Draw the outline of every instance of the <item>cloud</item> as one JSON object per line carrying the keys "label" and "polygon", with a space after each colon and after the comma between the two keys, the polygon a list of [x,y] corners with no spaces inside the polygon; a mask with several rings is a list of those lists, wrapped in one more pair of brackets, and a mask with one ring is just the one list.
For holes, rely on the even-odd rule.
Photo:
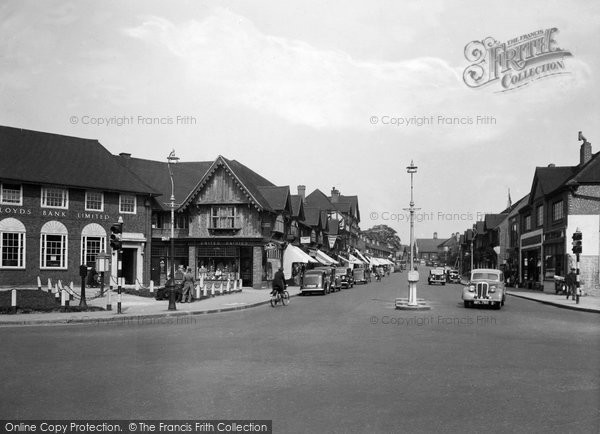
{"label": "cloud", "polygon": [[220,91],[222,103],[233,106],[243,106],[279,117],[291,123],[311,126],[315,128],[345,128],[372,129],[367,119],[374,113],[402,113],[408,116],[422,114],[440,106],[454,106],[455,94],[464,87],[458,72],[442,59],[426,57],[397,62],[367,62],[354,59],[345,52],[319,49],[304,42],[263,34],[250,20],[223,9],[216,9],[212,15],[202,21],[191,21],[178,25],[157,16],[145,17],[140,25],[126,30],[128,36],[165,48],[184,67],[187,83],[196,88],[217,87]]}

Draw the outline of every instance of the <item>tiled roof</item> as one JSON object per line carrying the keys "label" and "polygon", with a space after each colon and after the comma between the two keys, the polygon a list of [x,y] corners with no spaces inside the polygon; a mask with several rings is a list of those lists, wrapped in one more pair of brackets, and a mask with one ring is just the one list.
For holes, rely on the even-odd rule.
{"label": "tiled roof", "polygon": [[304,207],[305,219],[304,223],[311,227],[314,226],[318,226],[320,222],[320,218],[321,214],[320,210],[318,208],[310,207],[306,206],[308,207]]}
{"label": "tiled roof", "polygon": [[0,126],[0,177],[4,179],[36,184],[49,184],[112,191],[117,191],[157,195],[158,191],[119,163],[120,157],[114,156],[96,140]]}
{"label": "tiled roof", "polygon": [[[542,195],[548,195],[560,187],[576,173],[577,168],[569,166],[562,166],[560,167],[537,167],[534,174],[534,180],[531,193],[534,195],[530,198],[530,202],[536,199]],[[539,189],[540,194],[537,193],[536,184]]]}
{"label": "tiled roof", "polygon": [[271,209],[278,211],[282,211],[286,210],[292,212],[289,205],[289,201],[290,193],[289,186],[257,186],[257,188],[260,193],[265,199],[269,205]]}
{"label": "tiled roof", "polygon": [[[171,193],[171,185],[169,172],[167,162],[155,161],[129,157],[120,157],[121,163],[129,168],[147,183],[151,185],[155,190],[161,192],[161,195],[155,200],[161,209],[166,210],[170,209],[169,204]],[[203,162],[180,162],[172,165],[175,202],[180,204],[189,194],[191,189],[206,172],[213,162],[211,161]]]}
{"label": "tiled roof", "polygon": [[298,195],[290,195],[292,210],[292,217],[299,218],[297,219],[304,220],[305,218],[305,214],[303,200],[302,196]]}
{"label": "tiled roof", "polygon": [[600,152],[599,152],[592,156],[591,160],[581,167],[578,173],[574,176],[573,181],[579,183],[600,183]]}
{"label": "tiled roof", "polygon": [[419,253],[424,252],[438,252],[438,246],[444,241],[441,239],[429,239],[419,238],[421,239],[416,239],[415,241],[418,247]]}
{"label": "tiled roof", "polygon": [[[354,195],[355,196],[350,196],[340,195],[337,202],[333,205],[342,212],[352,212],[357,218],[360,222],[360,216],[358,204],[358,196]],[[329,197],[330,202],[332,197]]]}
{"label": "tiled roof", "polygon": [[486,214],[484,218],[484,224],[485,230],[491,230],[495,228],[499,225],[506,219],[508,215],[506,214]]}
{"label": "tiled roof", "polygon": [[316,189],[306,197],[306,204],[311,207],[318,208],[322,210],[332,210],[336,208],[330,201],[326,195],[318,189]]}

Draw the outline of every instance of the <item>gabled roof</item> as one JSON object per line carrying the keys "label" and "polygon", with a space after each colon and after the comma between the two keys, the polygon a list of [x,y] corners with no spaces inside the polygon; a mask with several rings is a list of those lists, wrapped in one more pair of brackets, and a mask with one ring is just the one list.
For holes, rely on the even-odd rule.
{"label": "gabled roof", "polygon": [[336,209],[334,205],[330,201],[328,197],[322,192],[318,189],[316,189],[306,197],[306,202],[307,206],[316,208],[327,211]]}
{"label": "gabled roof", "polygon": [[569,166],[562,166],[560,167],[536,167],[533,180],[529,202],[531,204],[537,199],[553,192],[566,183],[576,172],[577,168]]}
{"label": "gabled roof", "polygon": [[289,186],[258,186],[257,188],[260,193],[265,199],[269,205],[272,210],[279,211],[285,211],[291,214],[292,211],[290,197],[290,191]]}
{"label": "gabled roof", "polygon": [[293,217],[301,221],[305,221],[305,217],[304,204],[303,197],[299,195],[292,195],[290,196],[292,211],[292,217]]}
{"label": "gabled roof", "polygon": [[[349,196],[339,195],[338,200],[334,205],[337,208],[342,212],[346,212],[350,213],[354,216],[356,216],[357,220],[360,221],[360,215],[358,203],[358,196],[354,195],[355,196]],[[329,197],[330,202],[332,197]]]}
{"label": "gabled roof", "polygon": [[96,140],[80,138],[36,131],[0,126],[0,175],[2,179],[35,184],[44,184],[112,191],[159,195],[158,191],[119,163],[120,157],[114,156]]}
{"label": "gabled roof", "polygon": [[600,183],[600,151],[599,153],[594,154],[590,160],[585,165],[581,166],[578,172],[568,183],[579,183],[583,184],[592,183]]}

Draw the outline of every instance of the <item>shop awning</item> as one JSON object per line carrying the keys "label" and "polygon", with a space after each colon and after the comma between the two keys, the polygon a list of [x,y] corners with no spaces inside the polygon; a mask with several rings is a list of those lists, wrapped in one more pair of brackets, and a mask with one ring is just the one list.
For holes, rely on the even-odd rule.
{"label": "shop awning", "polygon": [[339,262],[335,260],[323,252],[317,249],[316,254],[316,259],[320,262],[325,264],[326,265],[333,265],[331,264],[339,265]]}
{"label": "shop awning", "polygon": [[354,256],[355,255],[349,254],[349,259],[351,264],[355,264],[362,265],[365,263]]}
{"label": "shop awning", "polygon": [[283,265],[284,275],[286,279],[290,279],[292,276],[292,263],[318,263],[318,261],[311,257],[299,248],[294,246],[290,244],[286,248],[283,254]]}
{"label": "shop awning", "polygon": [[356,250],[356,252],[355,252],[360,259],[366,264],[368,265],[370,262],[365,256],[360,253],[360,251]]}

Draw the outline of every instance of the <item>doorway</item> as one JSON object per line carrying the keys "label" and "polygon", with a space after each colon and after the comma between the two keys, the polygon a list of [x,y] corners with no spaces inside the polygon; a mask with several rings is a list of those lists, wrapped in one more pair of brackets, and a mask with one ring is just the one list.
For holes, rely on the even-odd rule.
{"label": "doorway", "polygon": [[130,285],[135,284],[137,276],[136,269],[137,271],[137,248],[123,248],[122,253],[122,275],[124,279],[124,283]]}

